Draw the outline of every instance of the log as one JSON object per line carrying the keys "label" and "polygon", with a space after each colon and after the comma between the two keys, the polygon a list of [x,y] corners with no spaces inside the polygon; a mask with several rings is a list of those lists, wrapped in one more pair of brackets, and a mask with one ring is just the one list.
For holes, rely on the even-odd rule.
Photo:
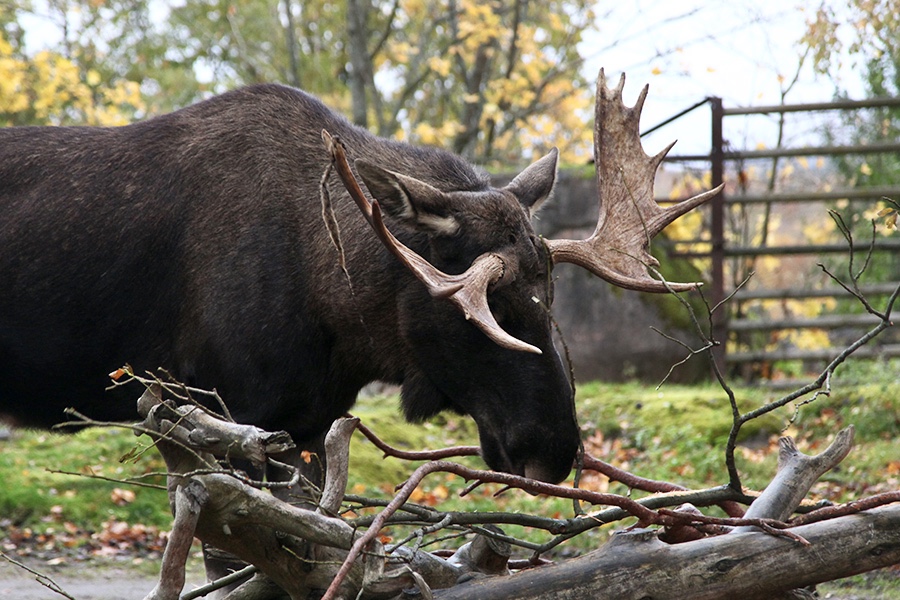
{"label": "log", "polygon": [[641,530],[616,534],[606,546],[585,556],[503,577],[477,579],[434,593],[435,600],[498,600],[512,598],[519,600],[670,600],[770,599],[789,590],[850,576],[900,562],[900,505],[892,505],[791,529],[808,541],[809,545],[755,531],[740,532],[670,546],[658,540],[655,531]]}
{"label": "log", "polygon": [[[783,598],[795,589],[856,574],[900,562],[900,505],[791,529],[794,538],[777,537],[750,526],[737,527],[728,534],[671,545],[659,540],[660,531],[645,529],[615,534],[606,546],[590,554],[561,563],[517,573],[511,577],[475,580],[435,594],[437,600],[513,598],[520,600],[644,599],[653,600],[690,598],[704,600],[740,598],[744,600]],[[790,437],[780,439],[778,473],[763,493],[751,505],[744,518],[784,520],[796,509],[818,477],[844,459],[852,447],[853,427],[849,427],[838,434],[831,446],[813,458],[800,452]]]}

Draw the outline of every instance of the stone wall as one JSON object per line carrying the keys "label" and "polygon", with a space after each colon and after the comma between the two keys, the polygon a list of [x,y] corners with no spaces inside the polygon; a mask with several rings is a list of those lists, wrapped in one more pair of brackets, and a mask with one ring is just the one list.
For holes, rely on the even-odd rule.
{"label": "stone wall", "polygon": [[[678,321],[684,323],[687,317],[685,309],[674,299],[663,301],[656,295],[619,289],[574,265],[562,264],[554,267],[555,293],[553,313],[562,333],[574,366],[576,380],[582,382],[598,379],[613,381],[638,379],[653,383],[661,381],[672,365],[685,357],[687,350],[649,329],[655,327],[697,348],[699,342],[695,334],[678,327]],[[538,232],[547,237],[580,239],[590,235],[596,223],[597,207],[596,185],[593,177],[584,176],[583,172],[561,171],[554,198],[539,214],[535,223]],[[706,377],[709,371],[706,360],[695,356],[689,363],[676,369],[671,381],[694,381]],[[653,254],[662,259],[665,251],[655,243]],[[496,183],[503,186],[510,178],[497,176]],[[661,272],[667,274],[665,265]]]}

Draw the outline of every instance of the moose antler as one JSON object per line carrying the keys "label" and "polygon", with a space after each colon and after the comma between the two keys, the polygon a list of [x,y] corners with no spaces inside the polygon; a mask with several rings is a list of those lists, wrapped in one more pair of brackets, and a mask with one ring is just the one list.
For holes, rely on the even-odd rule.
{"label": "moose antler", "polygon": [[541,354],[541,350],[510,335],[501,328],[493,316],[487,302],[487,288],[502,276],[506,267],[502,257],[494,253],[481,254],[463,274],[449,275],[439,270],[418,254],[403,244],[388,230],[383,221],[378,201],[367,199],[349,165],[343,143],[323,129],[322,137],[340,179],[363,214],[385,246],[423,283],[433,297],[447,298],[462,311],[466,319],[471,321],[494,342],[504,348]]}
{"label": "moose antler", "polygon": [[647,252],[651,239],[672,221],[715,196],[721,190],[721,186],[667,208],[660,207],[654,199],[653,186],[656,170],[675,142],[651,158],[645,154],[640,143],[639,132],[640,114],[649,86],[643,88],[634,107],[626,107],[621,99],[625,78],[624,73],[613,91],[607,88],[605,74],[601,68],[597,81],[594,140],[600,210],[597,226],[591,236],[584,240],[545,240],[555,263],[568,262],[584,267],[596,275],[620,287],[649,292],[684,291],[698,287],[699,283],[665,283],[649,276],[647,266],[659,266],[659,262]]}

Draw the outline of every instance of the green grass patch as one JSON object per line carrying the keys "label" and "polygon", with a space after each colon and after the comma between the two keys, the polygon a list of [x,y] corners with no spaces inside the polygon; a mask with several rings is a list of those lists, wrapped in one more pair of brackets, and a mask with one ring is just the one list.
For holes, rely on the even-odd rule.
{"label": "green grass patch", "polygon": [[[41,530],[61,521],[68,521],[90,530],[99,530],[103,522],[113,519],[168,528],[171,521],[166,492],[116,481],[139,477],[151,472],[164,473],[165,468],[161,458],[153,449],[141,456],[137,463],[121,459],[138,445],[146,446],[148,437],[138,439],[128,430],[96,428],[73,434],[67,434],[38,431],[16,430],[12,440],[0,443],[0,516],[12,525],[32,527]],[[164,476],[148,479],[149,483],[165,484]],[[76,474],[58,473],[53,471],[62,471]]]}

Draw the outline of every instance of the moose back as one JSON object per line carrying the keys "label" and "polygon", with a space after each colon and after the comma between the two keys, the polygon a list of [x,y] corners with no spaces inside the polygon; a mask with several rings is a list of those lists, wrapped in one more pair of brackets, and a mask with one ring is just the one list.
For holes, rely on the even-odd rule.
{"label": "moose back", "polygon": [[[548,310],[552,297],[550,249],[532,230],[529,218],[552,192],[556,174],[556,151],[532,165],[504,189],[493,189],[486,175],[450,153],[379,139],[356,127],[304,92],[276,85],[259,85],[224,94],[179,111],[120,128],[29,127],[0,129],[0,414],[20,425],[44,427],[65,420],[63,409],[72,406],[98,420],[131,420],[134,415],[134,393],[106,392],[108,373],[127,361],[138,371],[163,367],[188,384],[218,390],[237,420],[289,432],[300,445],[315,438],[352,405],[360,388],[374,379],[402,383],[402,405],[407,418],[417,421],[448,409],[471,415],[478,425],[484,460],[493,468],[555,482],[568,475],[578,444],[571,387],[552,341]],[[500,266],[486,291],[490,311],[501,329],[533,349],[527,352],[497,344],[440,293],[435,296],[380,242],[334,172],[323,180],[332,160],[322,143],[322,129],[340,138],[356,171],[385,214],[387,228],[405,245],[445,273],[462,274],[481,256],[496,256]],[[323,186],[331,208],[323,211]]]}

